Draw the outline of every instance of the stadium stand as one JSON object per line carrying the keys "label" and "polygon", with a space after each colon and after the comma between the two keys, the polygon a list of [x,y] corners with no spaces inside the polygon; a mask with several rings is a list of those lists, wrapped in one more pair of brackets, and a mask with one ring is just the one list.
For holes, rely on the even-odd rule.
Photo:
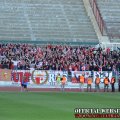
{"label": "stadium stand", "polygon": [[118,0],[96,0],[97,3],[99,8],[104,21],[107,33],[110,38],[111,42],[120,42],[120,1]]}
{"label": "stadium stand", "polygon": [[96,44],[99,42],[97,36],[95,32],[92,24],[89,17],[88,16],[86,11],[82,0],[43,0],[33,0],[35,1],[27,0],[4,0],[6,1],[1,0],[0,3],[0,40],[6,42],[6,41],[19,42],[27,42],[36,43],[34,42],[43,43],[53,43],[57,42],[57,43],[61,42],[72,43],[72,44],[77,43],[75,44],[81,43],[92,44]]}
{"label": "stadium stand", "polygon": [[[98,71],[102,69],[103,71],[108,70],[112,70],[117,69],[120,63],[119,59],[120,57],[120,50],[119,52],[120,47],[115,44],[115,46],[109,42],[109,48],[106,44],[100,45],[105,47],[95,47],[84,46],[82,47],[78,45],[89,44],[88,45],[94,44],[99,46],[99,42],[91,21],[88,14],[87,14],[83,0],[50,0],[20,0],[1,0],[0,3],[0,43],[0,68],[19,69],[41,69],[50,70],[48,69],[57,70],[70,70],[68,69],[77,70],[88,70],[92,71],[93,70]],[[109,4],[112,3],[112,0],[107,4],[109,2],[106,0],[100,0],[102,1],[97,1],[105,22],[108,28],[113,28],[109,24],[111,19],[112,22],[119,23],[119,18],[117,19],[119,13],[114,14],[114,10],[107,15],[108,14],[103,12],[109,10],[109,7],[105,8],[104,4],[110,6]],[[37,46],[33,44],[27,44],[30,43],[41,43],[45,46]],[[119,27],[113,25],[116,24],[112,24],[118,31]],[[62,45],[50,45],[53,43],[60,44]],[[78,46],[71,46],[67,44],[77,45]],[[114,30],[112,34],[116,33]],[[114,4],[117,6],[116,1]],[[117,9],[115,9],[115,12],[117,12]],[[6,44],[7,41],[10,44]],[[18,44],[12,44],[16,42]]]}
{"label": "stadium stand", "polygon": [[[108,89],[108,81],[107,77],[111,78],[113,76],[118,80],[120,73],[120,19],[119,0],[114,1],[112,0],[0,0],[0,74],[0,86],[21,86],[21,93],[24,82],[27,88],[27,81],[29,87],[36,87],[40,84],[44,86],[41,87],[50,88],[55,88],[63,86],[61,91],[63,91],[65,83],[68,88],[78,88],[82,91],[80,83],[84,84],[88,83],[88,78],[93,78],[94,85],[92,86],[96,87],[96,75],[100,77],[102,84],[104,81],[104,76],[107,81],[107,91]],[[115,79],[110,82],[114,87]],[[104,85],[100,86],[102,88],[106,86],[106,82]],[[56,84],[59,80],[59,86],[56,86]],[[81,83],[81,76],[84,76]],[[91,86],[92,80],[91,81],[89,85]],[[78,83],[77,86],[73,83]],[[60,76],[56,75],[60,73]],[[27,80],[25,83],[25,78]]]}

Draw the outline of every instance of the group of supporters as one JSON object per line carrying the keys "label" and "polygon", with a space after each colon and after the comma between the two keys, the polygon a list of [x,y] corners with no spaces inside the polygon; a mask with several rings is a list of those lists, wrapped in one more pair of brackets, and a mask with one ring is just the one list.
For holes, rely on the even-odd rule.
{"label": "group of supporters", "polygon": [[[0,69],[5,69],[24,70],[48,70],[67,71],[69,72],[74,71],[112,71],[116,74],[116,71],[120,71],[120,49],[112,51],[110,48],[104,49],[100,48],[102,47],[97,48],[90,46],[78,46],[58,45],[49,45],[39,46],[31,44],[13,44],[9,43],[11,44],[0,44]],[[108,90],[108,85],[110,82],[112,86],[111,80],[108,80],[108,82],[106,82],[108,78],[106,78],[104,84],[104,90]],[[90,91],[92,86],[91,83],[93,82],[91,77],[89,77],[88,80],[88,91],[90,88]],[[81,88],[84,84],[84,76],[80,76],[80,86]],[[98,86],[96,82],[96,90],[100,90],[99,86],[99,82]],[[114,90],[114,85],[113,83],[112,90],[113,92]],[[62,84],[62,88],[64,88],[65,84]],[[60,83],[65,83],[61,81],[60,82],[60,77],[59,79]]]}
{"label": "group of supporters", "polygon": [[120,67],[120,51],[118,50],[114,50],[113,52],[110,48],[104,49],[100,48],[102,47],[97,48],[90,46],[78,46],[58,45],[48,45],[40,46],[28,44],[0,44],[0,68],[4,69],[5,68],[11,69],[26,70],[32,69],[43,70],[52,70],[71,71],[101,71],[99,70],[106,71],[114,71],[119,69]]}

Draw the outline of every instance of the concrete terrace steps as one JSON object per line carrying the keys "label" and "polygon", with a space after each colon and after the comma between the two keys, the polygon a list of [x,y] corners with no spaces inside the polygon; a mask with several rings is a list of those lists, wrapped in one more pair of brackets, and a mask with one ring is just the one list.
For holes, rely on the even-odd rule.
{"label": "concrete terrace steps", "polygon": [[120,42],[120,38],[117,38],[117,36],[120,37],[120,0],[97,0],[97,3],[100,10],[102,16],[105,22],[107,29],[108,35],[110,36],[111,40],[111,42]]}
{"label": "concrete terrace steps", "polygon": [[46,1],[42,0],[33,0],[35,1],[31,0],[4,0],[6,1],[2,0],[1,0],[2,4],[3,2],[8,3],[13,3],[18,4],[16,3],[21,4],[23,3],[28,4],[60,4],[58,3],[67,4],[78,5],[79,4],[83,1],[79,0],[75,0],[75,2],[72,0],[67,1],[69,0],[58,0],[60,1],[56,0],[44,0]]}
{"label": "concrete terrace steps", "polygon": [[92,43],[98,43],[98,39],[91,22],[87,14],[82,0],[1,0],[0,3],[0,40],[19,40],[23,41],[24,40],[37,41],[41,40],[42,41],[50,40],[55,41],[59,40],[62,41],[69,41],[73,42],[74,41],[83,42],[87,42],[88,41]]}

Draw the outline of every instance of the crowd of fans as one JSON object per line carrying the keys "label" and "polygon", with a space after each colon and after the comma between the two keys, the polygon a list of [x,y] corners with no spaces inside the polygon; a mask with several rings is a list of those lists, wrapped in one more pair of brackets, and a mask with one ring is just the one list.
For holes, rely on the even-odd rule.
{"label": "crowd of fans", "polygon": [[77,47],[73,46],[51,45],[39,46],[27,44],[0,44],[0,68],[5,69],[5,68],[9,69],[20,70],[28,70],[32,69],[43,70],[65,70],[69,71],[73,70],[74,71],[85,71],[83,70],[90,71],[114,71],[118,69],[120,69],[120,51],[111,51],[110,47],[105,50],[104,51],[101,47],[97,48],[85,46],[79,46]]}

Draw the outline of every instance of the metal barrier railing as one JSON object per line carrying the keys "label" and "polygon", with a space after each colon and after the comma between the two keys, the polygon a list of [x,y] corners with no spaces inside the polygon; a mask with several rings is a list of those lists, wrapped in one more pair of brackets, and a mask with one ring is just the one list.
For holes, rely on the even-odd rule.
{"label": "metal barrier railing", "polygon": [[93,11],[93,13],[95,17],[100,30],[102,35],[104,35],[104,27],[105,29],[104,21],[99,10],[97,5],[96,0],[89,0],[91,7]]}

